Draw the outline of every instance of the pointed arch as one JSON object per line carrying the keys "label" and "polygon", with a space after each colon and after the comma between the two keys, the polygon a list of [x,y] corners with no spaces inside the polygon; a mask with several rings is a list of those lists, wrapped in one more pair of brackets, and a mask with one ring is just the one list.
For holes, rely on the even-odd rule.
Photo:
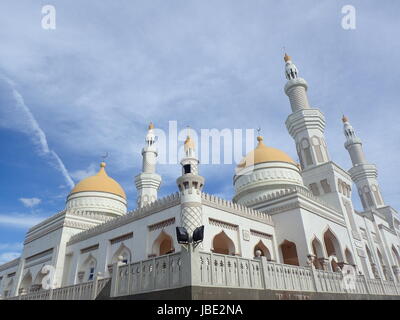
{"label": "pointed arch", "polygon": [[297,248],[295,243],[287,240],[284,240],[280,246],[281,251],[283,259],[283,263],[286,264],[292,265],[299,266],[299,261],[297,252]]}
{"label": "pointed arch", "polygon": [[400,266],[400,256],[394,245],[392,245],[392,251],[394,258],[395,263],[399,268]]}
{"label": "pointed arch", "polygon": [[25,291],[23,292],[28,293],[32,285],[33,281],[32,275],[29,269],[25,274],[21,282],[20,287],[20,291]]}
{"label": "pointed arch", "polygon": [[42,270],[45,265],[43,264],[42,266],[37,273],[37,274],[33,282],[33,285],[35,290],[39,290],[42,289],[42,283],[44,278],[48,273],[49,272],[42,273]]}
{"label": "pointed arch", "polygon": [[256,253],[257,250],[261,251],[261,256],[265,256],[269,262],[270,261],[272,260],[270,252],[268,248],[263,242],[261,239],[255,246],[253,252],[254,256],[257,256]]}
{"label": "pointed arch", "polygon": [[212,243],[212,251],[215,253],[223,254],[228,255],[234,255],[236,251],[235,252],[235,247],[234,243],[224,231],[221,231],[221,232],[214,236]]}
{"label": "pointed arch", "polygon": [[312,237],[311,243],[312,253],[313,253],[315,257],[314,262],[313,262],[316,269],[324,269],[323,265],[321,264],[320,260],[325,258],[324,252],[323,250],[323,246],[320,240],[314,235],[313,239]]}
{"label": "pointed arch", "polygon": [[385,263],[384,259],[378,247],[377,250],[376,248],[378,258],[381,268],[383,275],[384,276],[387,281],[389,277],[387,267]]}
{"label": "pointed arch", "polygon": [[328,227],[324,233],[323,236],[323,240],[325,248],[328,258],[332,256],[335,256],[339,262],[343,262],[344,260],[340,244],[337,237],[333,231]]}
{"label": "pointed arch", "polygon": [[122,258],[122,262],[126,264],[130,263],[132,257],[131,252],[127,246],[126,247],[124,243],[123,242],[115,252],[112,258],[112,262],[113,264],[119,261],[119,257],[121,256]]}
{"label": "pointed arch", "polygon": [[152,250],[153,255],[159,256],[171,253],[175,251],[174,247],[173,246],[173,240],[171,236],[163,230],[162,230],[159,235],[155,240],[153,243]]}
{"label": "pointed arch", "polygon": [[90,281],[92,281],[94,278],[95,273],[97,266],[97,261],[95,257],[91,254],[89,254],[89,255],[85,260],[82,265],[81,270],[82,271],[84,272],[83,282]]}
{"label": "pointed arch", "polygon": [[346,247],[345,252],[345,256],[347,264],[352,265],[353,265],[354,267],[355,263],[352,252]]}
{"label": "pointed arch", "polygon": [[331,271],[334,272],[341,272],[341,268],[339,266],[337,257],[335,255],[331,255],[329,258],[329,262],[331,267]]}

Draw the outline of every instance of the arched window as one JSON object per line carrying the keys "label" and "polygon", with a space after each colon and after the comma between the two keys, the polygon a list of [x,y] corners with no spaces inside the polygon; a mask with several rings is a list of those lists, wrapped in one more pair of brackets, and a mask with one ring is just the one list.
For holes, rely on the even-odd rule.
{"label": "arched window", "polygon": [[154,242],[152,247],[152,251],[153,255],[159,256],[167,254],[169,254],[175,251],[174,247],[173,246],[173,241],[172,237],[163,230],[161,232]]}
{"label": "arched window", "polygon": [[264,243],[263,243],[261,239],[256,245],[254,248],[254,256],[257,256],[256,252],[259,250],[261,252],[261,256],[265,256],[269,262],[270,260],[271,262],[271,256],[270,252]]}
{"label": "arched window", "polygon": [[320,139],[317,136],[313,136],[311,139],[315,152],[317,159],[318,162],[320,163],[324,162],[324,157],[322,151]]}
{"label": "arched window", "polygon": [[233,241],[229,238],[224,231],[221,231],[220,233],[215,236],[212,243],[213,247],[213,252],[216,253],[228,255],[235,255],[235,246]]}
{"label": "arched window", "polygon": [[297,251],[296,244],[287,240],[285,240],[280,246],[284,264],[299,266],[299,263]]}
{"label": "arched window", "polygon": [[80,280],[81,282],[92,281],[94,278],[97,265],[97,260],[91,255],[93,254],[88,254],[90,255],[86,258],[81,267],[81,271],[79,272],[82,272],[83,276]]}
{"label": "arched window", "polygon": [[378,187],[376,185],[372,185],[372,190],[377,203],[379,204],[377,205],[383,205],[382,199],[380,195]]}
{"label": "arched window", "polygon": [[311,151],[310,145],[307,139],[305,137],[301,142],[301,146],[303,150],[305,160],[307,165],[312,165],[313,163]]}
{"label": "arched window", "polygon": [[130,263],[131,261],[131,251],[122,243],[118,249],[114,254],[112,260],[112,262],[113,264],[119,261],[119,257],[122,257],[122,262],[126,264]]}
{"label": "arched window", "polygon": [[368,187],[369,186],[364,186],[363,189],[365,197],[367,201],[368,206],[370,206],[370,207],[374,205],[373,199],[372,198],[371,193]]}

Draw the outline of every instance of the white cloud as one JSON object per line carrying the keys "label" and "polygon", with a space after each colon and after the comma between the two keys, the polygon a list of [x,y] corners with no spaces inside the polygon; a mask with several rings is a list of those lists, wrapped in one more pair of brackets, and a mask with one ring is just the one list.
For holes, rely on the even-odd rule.
{"label": "white cloud", "polygon": [[22,198],[18,199],[23,203],[23,205],[29,208],[32,208],[40,204],[41,203],[41,199],[33,197],[34,198]]}
{"label": "white cloud", "polygon": [[96,174],[98,170],[98,165],[94,164],[96,163],[91,163],[87,168],[82,170],[78,170],[70,172],[70,176],[76,181],[80,181],[85,178]]}
{"label": "white cloud", "polygon": [[15,259],[19,257],[20,256],[20,252],[3,252],[5,253],[0,253],[0,265],[6,263]]}
{"label": "white cloud", "polygon": [[22,214],[7,214],[9,215],[0,214],[0,225],[5,225],[9,227],[22,228],[24,229],[29,228],[39,223],[45,219],[47,218],[45,217],[37,216]]}
{"label": "white cloud", "polygon": [[22,250],[23,246],[23,244],[19,242],[14,242],[16,243],[0,243],[0,251],[9,250],[15,251],[19,250]]}

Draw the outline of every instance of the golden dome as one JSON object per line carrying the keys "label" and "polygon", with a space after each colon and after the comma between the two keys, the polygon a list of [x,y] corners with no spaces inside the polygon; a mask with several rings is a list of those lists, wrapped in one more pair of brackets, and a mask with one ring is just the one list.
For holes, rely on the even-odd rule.
{"label": "golden dome", "polygon": [[348,119],[344,114],[342,118],[343,123],[349,122],[348,121]]}
{"label": "golden dome", "polygon": [[290,61],[291,59],[292,58],[288,55],[286,54],[288,53],[285,53],[284,60],[286,62]]}
{"label": "golden dome", "polygon": [[71,194],[82,192],[105,192],[114,194],[126,199],[125,193],[122,187],[115,180],[108,176],[105,170],[105,166],[106,166],[105,162],[101,162],[99,172],[95,175],[84,179],[77,184],[70,193]]}
{"label": "golden dome", "polygon": [[149,130],[154,129],[154,125],[153,122],[150,122],[150,123],[148,127]]}
{"label": "golden dome", "polygon": [[240,168],[244,168],[261,163],[270,162],[284,162],[296,165],[298,164],[288,155],[284,152],[278,149],[266,146],[263,142],[263,137],[259,136],[257,138],[258,144],[256,148],[248,154],[246,156],[240,163],[238,166]]}

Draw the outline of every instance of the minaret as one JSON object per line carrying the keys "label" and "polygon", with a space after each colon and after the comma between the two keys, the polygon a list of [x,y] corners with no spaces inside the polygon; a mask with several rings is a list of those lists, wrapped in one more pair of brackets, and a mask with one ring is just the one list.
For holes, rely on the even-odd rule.
{"label": "minaret", "polygon": [[194,231],[198,227],[202,225],[202,206],[201,195],[204,184],[204,178],[198,174],[198,167],[199,161],[195,154],[195,146],[193,141],[190,136],[189,135],[184,143],[184,149],[185,155],[181,161],[182,169],[182,175],[177,179],[177,183],[181,196],[181,226],[186,228],[191,238]]}
{"label": "minaret", "polygon": [[325,123],[325,119],[323,115],[318,109],[314,109],[310,107],[307,95],[308,86],[306,81],[299,77],[299,73],[297,68],[293,63],[290,56],[285,54],[284,58],[285,64],[285,73],[287,80],[284,90],[290,101],[292,112],[286,120],[286,125],[289,132],[295,141],[297,151],[303,170],[329,161],[329,156],[324,135]]}
{"label": "minaret", "polygon": [[157,199],[157,193],[161,183],[161,176],[156,173],[157,151],[154,130],[154,126],[151,122],[148,128],[148,132],[145,140],[146,144],[142,151],[143,162],[142,169],[142,173],[141,173],[135,177],[135,182],[138,193],[137,200],[138,207],[142,207],[147,205],[153,202]]}
{"label": "minaret", "polygon": [[357,136],[347,117],[343,116],[342,120],[344,124],[344,133],[346,137],[345,148],[349,151],[353,166],[349,171],[352,179],[357,187],[364,210],[367,210],[371,208],[375,208],[384,206],[384,204],[380,191],[377,179],[377,170],[375,165],[367,162],[363,151],[361,139]]}

